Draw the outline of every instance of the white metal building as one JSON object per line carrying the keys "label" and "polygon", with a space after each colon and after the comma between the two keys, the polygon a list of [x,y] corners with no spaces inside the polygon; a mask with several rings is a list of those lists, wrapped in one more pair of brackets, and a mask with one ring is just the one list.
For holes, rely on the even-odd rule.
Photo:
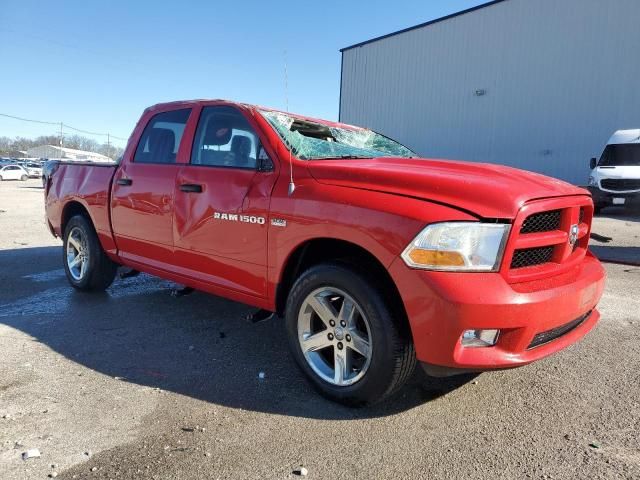
{"label": "white metal building", "polygon": [[605,143],[616,129],[640,128],[640,0],[498,0],[449,16],[342,49],[340,121],[368,127],[398,140],[424,156],[500,163],[540,172],[579,184],[586,184],[589,159],[600,154]]}
{"label": "white metal building", "polygon": [[51,145],[43,145],[28,149],[26,153],[30,157],[72,160],[102,162],[112,162],[112,159],[104,155],[93,152],[62,147]]}

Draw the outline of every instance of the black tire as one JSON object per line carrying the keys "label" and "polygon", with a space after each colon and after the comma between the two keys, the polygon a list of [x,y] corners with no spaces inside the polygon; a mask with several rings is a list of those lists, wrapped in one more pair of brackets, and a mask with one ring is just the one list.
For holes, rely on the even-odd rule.
{"label": "black tire", "polygon": [[594,208],[594,214],[596,214],[596,215],[601,213],[603,206],[599,205],[595,205]]}
{"label": "black tire", "polygon": [[[75,288],[81,291],[92,292],[96,292],[103,291],[111,285],[116,275],[118,266],[104,252],[91,222],[84,215],[76,215],[70,219],[65,227],[63,238],[63,247],[62,251],[63,263],[68,281]],[[88,265],[84,274],[78,280],[71,274],[69,265],[67,259],[67,251],[70,234],[74,228],[80,229],[81,233],[86,240],[87,254],[87,259]]]}
{"label": "black tire", "polygon": [[[414,371],[416,362],[414,346],[406,327],[402,329],[400,314],[392,315],[391,302],[385,300],[381,289],[365,276],[346,264],[336,263],[327,263],[312,267],[306,271],[297,279],[288,296],[285,313],[285,319],[288,338],[293,355],[298,365],[322,395],[334,401],[350,406],[362,406],[377,403],[389,397],[401,388]],[[325,380],[313,370],[304,356],[298,337],[298,316],[306,298],[314,291],[324,287],[337,288],[350,296],[358,305],[366,317],[369,325],[371,350],[370,362],[363,376],[353,384],[344,386],[335,385]]]}
{"label": "black tire", "polygon": [[22,175],[21,177],[21,181],[26,181],[28,180],[28,176],[26,175]]}

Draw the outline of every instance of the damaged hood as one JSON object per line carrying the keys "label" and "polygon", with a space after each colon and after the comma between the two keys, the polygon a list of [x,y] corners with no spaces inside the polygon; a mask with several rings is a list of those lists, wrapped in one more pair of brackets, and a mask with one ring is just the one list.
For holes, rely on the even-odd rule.
{"label": "damaged hood", "polygon": [[318,160],[308,161],[308,167],[312,176],[320,183],[377,191],[433,201],[462,209],[484,218],[514,218],[525,202],[536,199],[573,195],[588,195],[587,191],[557,179],[534,173],[498,165],[455,161],[406,158],[380,157],[369,159]]}

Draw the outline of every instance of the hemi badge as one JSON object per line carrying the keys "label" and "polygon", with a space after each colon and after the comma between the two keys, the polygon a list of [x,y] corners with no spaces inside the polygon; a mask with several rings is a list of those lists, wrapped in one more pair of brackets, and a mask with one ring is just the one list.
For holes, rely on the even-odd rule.
{"label": "hemi badge", "polygon": [[287,221],[284,219],[276,218],[272,218],[271,221],[271,225],[273,226],[282,227],[286,227],[287,225]]}

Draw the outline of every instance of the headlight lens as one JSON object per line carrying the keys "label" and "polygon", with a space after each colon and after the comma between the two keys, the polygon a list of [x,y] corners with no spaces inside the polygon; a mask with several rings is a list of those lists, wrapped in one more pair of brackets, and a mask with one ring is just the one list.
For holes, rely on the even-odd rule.
{"label": "headlight lens", "polygon": [[402,254],[402,258],[409,267],[433,270],[460,271],[497,271],[501,261],[505,243],[511,226],[507,224],[493,224],[474,222],[446,222],[429,225],[415,238]]}
{"label": "headlight lens", "polygon": [[597,182],[594,176],[589,176],[589,186],[597,186]]}

